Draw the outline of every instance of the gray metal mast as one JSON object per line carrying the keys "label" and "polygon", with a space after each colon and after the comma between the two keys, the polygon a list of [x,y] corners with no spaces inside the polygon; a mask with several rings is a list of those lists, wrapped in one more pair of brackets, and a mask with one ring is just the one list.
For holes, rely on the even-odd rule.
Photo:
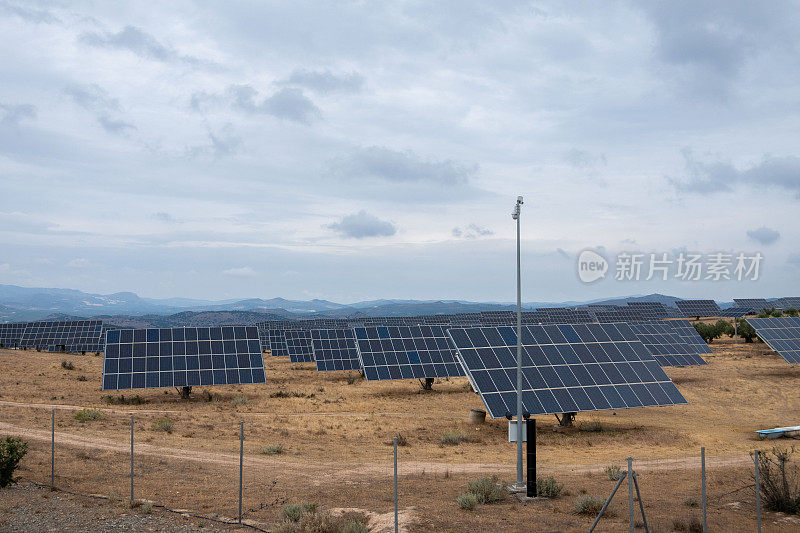
{"label": "gray metal mast", "polygon": [[516,220],[517,228],[517,383],[516,387],[517,393],[517,411],[516,415],[517,423],[517,478],[516,483],[517,489],[521,489],[525,487],[523,479],[523,425],[522,398],[521,394],[522,390],[522,357],[521,334],[521,271],[520,248],[520,213],[523,202],[523,196],[518,196],[517,201],[512,214],[512,218]]}

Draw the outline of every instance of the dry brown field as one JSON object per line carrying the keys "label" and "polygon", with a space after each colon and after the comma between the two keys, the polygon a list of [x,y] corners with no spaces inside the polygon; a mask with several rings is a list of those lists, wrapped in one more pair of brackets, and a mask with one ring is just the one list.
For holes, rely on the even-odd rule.
{"label": "dry brown field", "polygon": [[[402,524],[406,531],[586,531],[594,518],[575,514],[575,499],[585,494],[605,498],[614,486],[604,469],[633,456],[651,531],[678,531],[700,513],[691,500],[700,500],[699,447],[707,447],[709,520],[717,531],[747,531],[756,528],[749,452],[793,441],[758,441],[754,430],[800,423],[800,398],[796,393],[800,372],[762,344],[735,343],[726,338],[714,342],[707,366],[665,369],[689,402],[683,406],[646,408],[578,414],[578,432],[553,432],[554,416],[538,417],[537,443],[539,475],[552,475],[565,486],[561,497],[547,501],[520,503],[510,496],[499,504],[478,506],[474,511],[460,510],[455,500],[471,480],[492,474],[509,483],[515,479],[515,447],[507,441],[506,419],[471,425],[468,420],[469,409],[483,407],[480,397],[471,391],[466,378],[437,381],[433,391],[422,391],[416,381],[365,382],[356,372],[317,372],[312,364],[292,364],[284,358],[265,356],[268,384],[209,388],[195,387],[191,400],[181,400],[174,389],[127,391],[126,402],[136,397],[136,404],[112,403],[100,389],[102,357],[0,350],[0,435],[22,435],[32,449],[19,469],[22,478],[49,484],[51,412],[56,410],[56,486],[61,489],[110,497],[112,501],[92,500],[91,506],[103,505],[129,513],[142,512],[122,506],[129,494],[131,415],[135,433],[135,497],[203,516],[232,518],[237,512],[240,422],[244,422],[244,504],[246,521],[266,530],[279,519],[282,506],[289,502],[316,502],[324,509],[358,509],[373,516],[376,530],[390,523],[393,507],[391,437],[402,434],[408,444],[399,448],[399,489]],[[615,516],[602,519],[600,531],[627,531],[627,491],[621,489],[612,506]],[[800,523],[793,518],[765,512],[765,531],[800,530]],[[0,531],[19,518],[13,503],[0,504]],[[80,421],[74,415],[89,407],[103,412],[100,420]],[[441,442],[445,432],[463,435],[466,441],[453,446]],[[173,424],[170,432],[157,429],[156,422],[167,417]],[[198,518],[192,527],[224,527]],[[283,446],[281,454],[264,454],[265,446]],[[74,370],[62,369],[62,361],[73,362]]]}

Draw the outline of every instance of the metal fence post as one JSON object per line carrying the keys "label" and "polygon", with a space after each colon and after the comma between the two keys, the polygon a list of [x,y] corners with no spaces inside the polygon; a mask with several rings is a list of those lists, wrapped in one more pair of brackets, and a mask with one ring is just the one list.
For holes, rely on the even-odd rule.
{"label": "metal fence post", "polygon": [[130,438],[130,449],[131,453],[130,472],[130,502],[133,503],[134,499],[134,417],[135,416],[131,415]]}
{"label": "metal fence post", "polygon": [[55,490],[54,481],[54,471],[55,443],[55,410],[53,407],[51,415],[51,490]]}
{"label": "metal fence post", "polygon": [[633,481],[632,468],[632,457],[627,457],[628,477],[628,486],[629,494],[628,498],[629,508],[629,529],[630,533],[634,533],[634,517],[633,494],[633,489],[632,485]]}
{"label": "metal fence post", "polygon": [[702,513],[702,522],[703,532],[707,533],[708,530],[707,525],[707,505],[706,482],[706,470],[705,451],[705,447],[701,447],[701,491]]}
{"label": "metal fence post", "polygon": [[399,529],[398,510],[398,476],[397,457],[398,453],[397,448],[397,438],[396,435],[393,439],[394,451],[394,525],[395,533],[398,533]]}
{"label": "metal fence post", "polygon": [[759,451],[755,450],[754,456],[755,466],[755,480],[756,502],[757,529],[758,533],[761,533],[761,505],[760,490],[759,467]]}
{"label": "metal fence post", "polygon": [[243,452],[244,430],[244,423],[242,420],[240,423],[240,460],[239,483],[239,498],[238,519],[238,523],[241,524],[242,522],[242,510],[243,488]]}

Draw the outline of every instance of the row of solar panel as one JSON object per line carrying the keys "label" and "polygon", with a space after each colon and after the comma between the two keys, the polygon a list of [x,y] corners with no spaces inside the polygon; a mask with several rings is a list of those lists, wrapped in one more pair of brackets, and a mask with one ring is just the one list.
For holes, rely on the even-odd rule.
{"label": "row of solar panel", "polygon": [[0,347],[11,348],[31,348],[51,350],[66,350],[78,352],[102,352],[104,343],[102,320],[83,320],[81,321],[45,321],[21,323],[0,324]]}

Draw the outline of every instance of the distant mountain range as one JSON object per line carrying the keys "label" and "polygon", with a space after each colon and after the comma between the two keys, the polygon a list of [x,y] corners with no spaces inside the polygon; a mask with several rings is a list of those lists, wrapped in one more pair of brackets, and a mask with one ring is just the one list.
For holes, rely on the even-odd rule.
{"label": "distant mountain range", "polygon": [[[0,322],[29,321],[50,318],[96,317],[129,326],[208,325],[227,323],[253,323],[270,319],[314,317],[354,318],[368,316],[401,316],[431,314],[473,313],[483,311],[515,309],[515,305],[507,303],[487,303],[451,300],[430,301],[385,299],[345,304],[316,299],[308,301],[289,300],[282,298],[263,299],[255,298],[217,301],[176,298],[157,299],[143,298],[131,292],[123,292],[106,295],[85,293],[74,289],[32,288],[0,284]],[[624,305],[628,301],[658,301],[672,306],[679,298],[658,294],[589,301],[545,302],[526,302],[524,308],[575,306],[589,304],[607,304]]]}

